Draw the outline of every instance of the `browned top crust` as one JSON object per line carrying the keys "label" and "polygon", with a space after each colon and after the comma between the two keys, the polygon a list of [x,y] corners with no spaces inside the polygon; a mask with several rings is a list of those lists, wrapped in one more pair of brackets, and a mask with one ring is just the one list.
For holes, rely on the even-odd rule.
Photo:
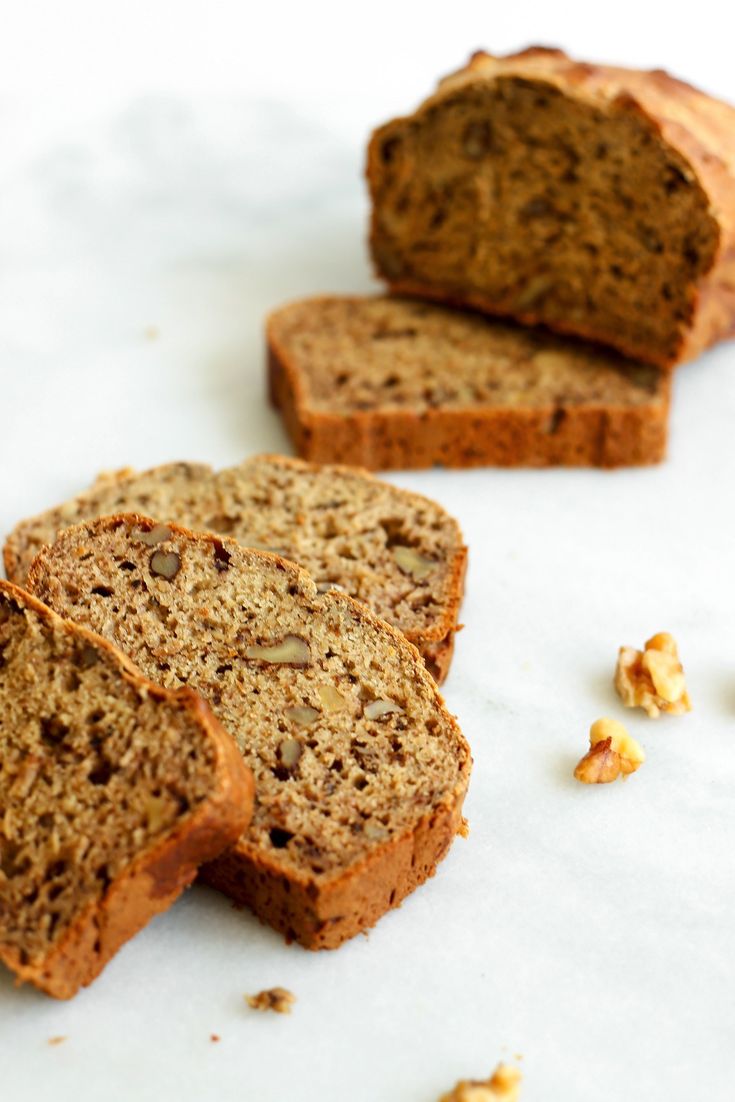
{"label": "browned top crust", "polygon": [[[376,175],[376,139],[397,124],[421,121],[437,107],[466,89],[491,85],[500,78],[509,77],[542,82],[577,100],[605,110],[636,115],[684,161],[683,169],[702,187],[718,229],[718,239],[712,263],[699,279],[690,323],[683,333],[675,356],[645,356],[649,361],[666,367],[690,359],[717,340],[735,336],[735,108],[658,69],[647,71],[576,61],[559,49],[535,46],[501,57],[478,50],[464,67],[441,80],[435,93],[425,100],[412,116],[394,120],[374,133],[369,155],[368,175],[372,183]],[[623,332],[615,346],[628,355],[641,355],[641,349],[627,346]],[[416,287],[410,279],[390,281],[393,288],[411,293]],[[599,336],[571,323],[566,330],[594,338]],[[493,310],[477,300],[470,304]]]}

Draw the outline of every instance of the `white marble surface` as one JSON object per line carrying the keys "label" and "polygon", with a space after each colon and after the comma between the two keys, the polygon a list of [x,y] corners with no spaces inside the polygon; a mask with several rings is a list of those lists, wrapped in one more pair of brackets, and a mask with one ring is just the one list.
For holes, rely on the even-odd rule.
{"label": "white marble surface", "polygon": [[[93,987],[61,1005],[0,975],[0,1048],[3,1100],[292,1102],[431,1102],[460,1076],[486,1074],[497,1060],[523,1054],[524,1102],[612,1102],[644,1100],[725,1102],[733,1097],[735,1004],[735,628],[734,624],[735,346],[721,348],[677,374],[670,460],[658,469],[617,472],[427,472],[390,475],[395,482],[436,497],[460,519],[472,552],[464,620],[446,696],[474,748],[475,768],[467,805],[472,836],[458,841],[436,877],[369,933],[335,952],[312,955],[290,946],[214,893],[197,887],[120,952]],[[373,117],[370,97],[346,94],[337,102],[176,97],[149,96],[72,115],[27,98],[0,104],[6,154],[0,166],[0,362],[2,373],[0,536],[18,519],[82,488],[99,469],[191,458],[223,465],[259,450],[289,450],[279,422],[264,402],[261,324],[265,310],[301,293],[371,287],[363,242],[366,207],[360,177],[364,132]],[[679,638],[695,704],[692,716],[655,722],[622,713],[610,684],[616,648],[665,627]],[[649,754],[644,768],[625,783],[587,790],[570,778],[591,720],[605,713],[627,719]],[[245,1008],[242,995],[278,983],[299,997],[292,1017],[259,1016]]]}

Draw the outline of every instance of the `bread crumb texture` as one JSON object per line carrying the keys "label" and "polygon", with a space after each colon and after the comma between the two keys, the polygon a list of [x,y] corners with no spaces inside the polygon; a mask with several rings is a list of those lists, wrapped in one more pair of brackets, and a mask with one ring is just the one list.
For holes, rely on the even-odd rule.
{"label": "bread crumb texture", "polygon": [[667,373],[590,344],[561,338],[547,332],[406,298],[331,296],[293,302],[270,315],[267,325],[271,393],[301,456],[314,461],[357,463],[371,468],[499,465],[503,466],[588,465],[610,466],[654,462],[664,457],[670,384]]}
{"label": "bread crumb texture", "polygon": [[[467,745],[414,649],[400,635],[345,595],[331,590],[321,594],[308,574],[276,557],[227,541],[134,517],[107,518],[68,530],[40,556],[31,572],[32,584],[56,609],[112,639],[150,677],[173,689],[185,683],[202,694],[234,739],[256,778],[257,800],[251,828],[215,873],[214,881],[292,937],[311,942],[338,937],[340,929],[361,930],[429,875],[461,825],[461,805],[471,765]],[[355,886],[328,916],[320,907],[320,897],[349,880]],[[177,572],[160,573],[154,562],[160,554],[177,558]],[[384,870],[371,882],[374,862]]]}
{"label": "bread crumb texture", "polygon": [[[376,614],[395,626],[417,645],[438,678],[446,674],[462,589],[465,549],[457,522],[436,503],[377,480],[363,472],[331,467],[320,467],[281,457],[259,456],[219,473],[201,464],[175,463],[139,473],[127,469],[104,477],[88,491],[55,508],[19,524],[5,544],[5,564],[9,579],[23,585],[34,557],[44,545],[52,544],[59,530],[104,514],[139,512],[228,536],[247,546],[274,552],[305,567],[320,589],[339,588],[369,606]],[[158,559],[163,570],[175,570],[175,562]]]}
{"label": "bread crumb texture", "polygon": [[[80,982],[89,982],[118,945],[160,909],[155,900],[136,900],[135,913],[127,914],[124,897],[116,929],[106,928],[105,901],[109,894],[129,881],[131,867],[145,861],[172,833],[181,839],[207,801],[220,798],[223,784],[234,793],[232,802],[241,803],[236,781],[248,773],[234,757],[233,778],[222,779],[221,757],[212,731],[216,725],[219,739],[230,741],[193,693],[169,694],[149,683],[108,643],[64,621],[18,589],[2,581],[0,591],[0,957],[19,974],[54,994],[71,995]],[[231,807],[227,825],[227,798],[209,822],[200,860],[212,857],[239,833],[248,818],[247,808]],[[176,894],[195,873],[190,852],[178,867],[173,851],[155,895]],[[92,932],[90,945],[74,951],[68,947],[86,923]]]}

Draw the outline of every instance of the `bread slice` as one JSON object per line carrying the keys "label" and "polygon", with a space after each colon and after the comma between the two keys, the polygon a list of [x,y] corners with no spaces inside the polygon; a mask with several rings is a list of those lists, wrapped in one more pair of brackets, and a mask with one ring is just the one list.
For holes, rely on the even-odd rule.
{"label": "bread slice", "polygon": [[694,357],[714,341],[735,335],[735,110],[660,71],[646,72],[576,62],[558,50],[533,48],[502,58],[478,52],[464,69],[440,82],[438,90],[411,115],[388,123],[375,132],[369,146],[367,173],[373,203],[371,245],[376,268],[394,291],[438,299],[601,341],[630,356],[665,367]]}
{"label": "bread slice", "polygon": [[468,747],[453,717],[449,715],[415,648],[398,632],[349,597],[333,590],[320,594],[308,573],[276,556],[239,546],[236,542],[137,517],[102,518],[62,532],[54,546],[42,550],[30,571],[30,586],[61,613],[96,629],[128,653],[146,674],[172,689],[185,683],[201,693],[236,740],[256,779],[257,801],[251,828],[227,853],[206,867],[205,877],[287,936],[310,948],[333,947],[369,926],[431,874],[461,825],[461,809],[471,763]]}
{"label": "bread slice", "polygon": [[79,626],[67,622],[17,587],[0,581],[0,959],[19,976],[57,998],[69,998],[95,978],[119,947],[158,913],[166,909],[194,877],[199,864],[214,857],[242,833],[251,818],[253,801],[253,780],[233,742],[191,688],[172,692],[151,684],[111,644]]}
{"label": "bread slice", "polygon": [[105,514],[137,512],[230,536],[245,545],[271,550],[305,567],[321,588],[336,586],[369,606],[380,617],[399,629],[418,647],[434,677],[441,682],[449,669],[463,587],[466,553],[458,523],[433,501],[382,482],[362,471],[316,466],[280,456],[258,456],[219,473],[202,464],[176,463],[139,473],[128,470],[106,477],[73,500],[18,525],[7,540],[3,553],[9,579],[23,585],[35,554],[63,528]]}
{"label": "bread slice", "polygon": [[312,460],[360,464],[372,468],[493,465],[504,466],[595,465],[607,467],[657,462],[665,456],[670,388],[669,374],[649,365],[636,364],[599,347],[409,299],[374,297],[323,297],[290,304],[272,314],[267,327],[271,392],[300,454]]}

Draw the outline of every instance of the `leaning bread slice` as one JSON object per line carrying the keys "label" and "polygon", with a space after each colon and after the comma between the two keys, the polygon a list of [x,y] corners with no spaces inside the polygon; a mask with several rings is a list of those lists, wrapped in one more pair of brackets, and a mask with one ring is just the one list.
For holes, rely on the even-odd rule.
{"label": "leaning bread slice", "polygon": [[222,851],[248,824],[253,807],[253,779],[232,741],[200,698],[189,688],[174,693],[149,683],[109,642],[61,618],[34,598],[8,583],[0,582],[0,959],[19,976],[58,998],[69,998],[95,978],[115,952],[154,915],[166,909],[194,877],[198,866]]}
{"label": "leaning bread slice", "polygon": [[184,683],[200,692],[235,739],[256,780],[257,802],[250,830],[225,854],[207,867],[205,877],[287,936],[310,948],[333,947],[369,926],[431,874],[461,825],[461,809],[471,763],[468,747],[416,651],[403,636],[346,595],[331,590],[322,594],[306,572],[274,555],[240,547],[236,542],[131,515],[100,519],[64,531],[52,547],[42,550],[30,571],[30,586],[58,611],[99,631],[128,653],[146,674],[172,689]]}
{"label": "leaning bread slice", "polygon": [[265,456],[251,458],[237,466],[217,472],[202,464],[174,463],[143,472],[125,471],[97,482],[93,487],[65,504],[19,524],[8,538],[3,552],[9,579],[23,585],[35,554],[63,528],[98,516],[126,512],[137,512],[230,536],[245,545],[270,550],[303,566],[322,589],[335,585],[369,606],[377,615],[402,631],[418,648],[438,682],[446,676],[452,654],[464,576],[466,553],[458,523],[435,502],[378,480],[363,471],[318,466],[280,456]]}
{"label": "leaning bread slice", "polygon": [[371,244],[376,267],[394,291],[442,300],[601,341],[633,357],[665,367],[692,358],[715,341],[735,335],[735,109],[660,71],[646,72],[574,61],[559,50],[533,48],[503,58],[477,52],[463,69],[440,82],[438,90],[411,115],[391,121],[373,134],[368,155],[368,173],[373,205]]}
{"label": "leaning bread slice", "polygon": [[371,468],[417,468],[441,464],[454,467],[578,465],[611,467],[658,462],[665,456],[670,388],[669,375],[655,367],[634,363],[600,347],[410,299],[375,297],[319,297],[289,304],[271,315],[267,328],[271,393],[300,454],[311,460],[359,464]]}

